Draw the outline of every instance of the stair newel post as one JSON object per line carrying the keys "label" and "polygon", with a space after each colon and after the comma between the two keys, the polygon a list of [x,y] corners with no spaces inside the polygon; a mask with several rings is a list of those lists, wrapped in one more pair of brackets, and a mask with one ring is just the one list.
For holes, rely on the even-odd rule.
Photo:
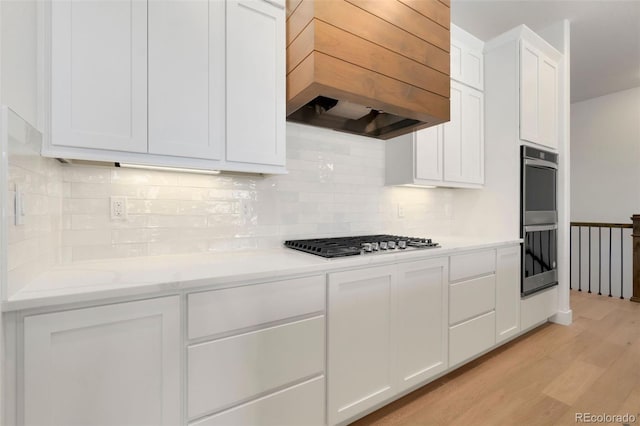
{"label": "stair newel post", "polygon": [[631,301],[640,303],[640,214],[634,214],[631,218],[633,222],[633,231],[632,235],[633,241],[633,293],[630,299]]}

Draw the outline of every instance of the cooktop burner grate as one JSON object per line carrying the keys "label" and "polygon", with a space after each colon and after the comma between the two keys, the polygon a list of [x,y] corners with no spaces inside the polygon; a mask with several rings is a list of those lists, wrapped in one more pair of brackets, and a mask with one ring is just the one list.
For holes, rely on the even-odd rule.
{"label": "cooktop burner grate", "polygon": [[290,248],[328,258],[341,257],[374,253],[386,253],[398,251],[419,249],[434,248],[439,247],[439,244],[434,242],[430,239],[411,237],[382,234],[372,235],[349,237],[296,240],[291,240],[285,241],[284,245]]}

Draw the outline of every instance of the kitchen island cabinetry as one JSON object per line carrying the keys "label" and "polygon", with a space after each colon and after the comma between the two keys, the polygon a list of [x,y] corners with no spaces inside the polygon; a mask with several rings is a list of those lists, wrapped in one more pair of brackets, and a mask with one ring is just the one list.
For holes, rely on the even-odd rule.
{"label": "kitchen island cabinetry", "polygon": [[129,424],[174,426],[181,422],[180,384],[181,380],[180,331],[180,306],[178,297],[174,296],[24,317],[24,426],[46,425]]}
{"label": "kitchen island cabinetry", "polygon": [[447,304],[446,279],[447,273],[447,258],[440,258],[389,266],[329,274],[328,316],[329,320],[328,339],[328,402],[329,424],[342,422],[444,371],[447,366],[447,334],[446,330]]}
{"label": "kitchen island cabinetry", "polygon": [[285,7],[278,2],[262,0],[179,2],[126,0],[121,2],[59,0],[42,5],[46,32],[51,32],[51,44],[44,46],[50,55],[51,75],[45,79],[45,97],[50,98],[51,108],[45,111],[45,143],[42,154],[50,157],[173,167],[258,173],[285,173]]}

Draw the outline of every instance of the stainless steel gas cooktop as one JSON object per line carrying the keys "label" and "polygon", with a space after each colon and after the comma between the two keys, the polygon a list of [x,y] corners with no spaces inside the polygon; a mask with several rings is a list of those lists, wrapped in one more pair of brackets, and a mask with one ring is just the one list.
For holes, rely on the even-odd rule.
{"label": "stainless steel gas cooktop", "polygon": [[349,237],[296,240],[291,240],[285,241],[284,245],[290,248],[328,258],[340,257],[378,253],[386,253],[409,250],[436,248],[441,246],[430,239],[380,234],[378,235],[372,235]]}

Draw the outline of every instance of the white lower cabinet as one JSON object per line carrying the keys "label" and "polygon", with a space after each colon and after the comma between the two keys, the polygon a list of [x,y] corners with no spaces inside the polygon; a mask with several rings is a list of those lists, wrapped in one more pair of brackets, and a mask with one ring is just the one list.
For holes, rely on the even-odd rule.
{"label": "white lower cabinet", "polygon": [[18,313],[11,334],[24,343],[23,368],[9,373],[6,383],[14,381],[21,390],[10,418],[19,418],[24,425],[149,425],[232,426],[236,425],[313,426],[344,424],[440,376],[547,319],[557,311],[557,286],[520,301],[520,246],[513,244],[491,249],[471,250],[445,257],[390,263],[384,265],[192,292],[144,300],[40,314]]}
{"label": "white lower cabinet", "polygon": [[329,274],[328,301],[328,424],[343,422],[446,369],[446,294],[447,259],[442,258],[409,263]]}
{"label": "white lower cabinet", "polygon": [[398,392],[407,389],[438,374],[447,368],[448,335],[447,330],[447,317],[448,295],[446,290],[447,258],[399,264],[398,268],[397,295],[397,313],[393,330],[396,336]]}
{"label": "white lower cabinet", "polygon": [[187,348],[187,420],[198,425],[325,425],[325,297],[326,275],[316,275],[285,280],[187,294],[187,337],[192,342]]}
{"label": "white lower cabinet", "polygon": [[187,351],[188,373],[188,413],[190,418],[194,418],[221,410],[298,381],[303,378],[320,375],[324,372],[324,315],[308,319],[190,346]]}
{"label": "white lower cabinet", "polygon": [[180,372],[180,306],[179,297],[175,296],[24,317],[24,425],[160,425],[173,426],[181,423]]}
{"label": "white lower cabinet", "polygon": [[495,312],[492,311],[457,325],[450,328],[449,339],[449,364],[453,366],[470,359],[476,355],[485,351],[493,346],[495,342]]}
{"label": "white lower cabinet", "polygon": [[324,375],[274,393],[215,415],[203,419],[190,424],[190,426],[244,426],[251,425],[274,426],[321,426],[325,424],[325,396]]}
{"label": "white lower cabinet", "polygon": [[548,320],[548,318],[557,313],[558,307],[558,288],[557,286],[534,294],[521,300],[520,307],[520,314],[521,328],[523,331]]}
{"label": "white lower cabinet", "polygon": [[499,343],[517,334],[520,330],[520,289],[521,275],[520,277],[521,247],[519,245],[510,247],[498,248],[497,253],[496,294],[496,341]]}

